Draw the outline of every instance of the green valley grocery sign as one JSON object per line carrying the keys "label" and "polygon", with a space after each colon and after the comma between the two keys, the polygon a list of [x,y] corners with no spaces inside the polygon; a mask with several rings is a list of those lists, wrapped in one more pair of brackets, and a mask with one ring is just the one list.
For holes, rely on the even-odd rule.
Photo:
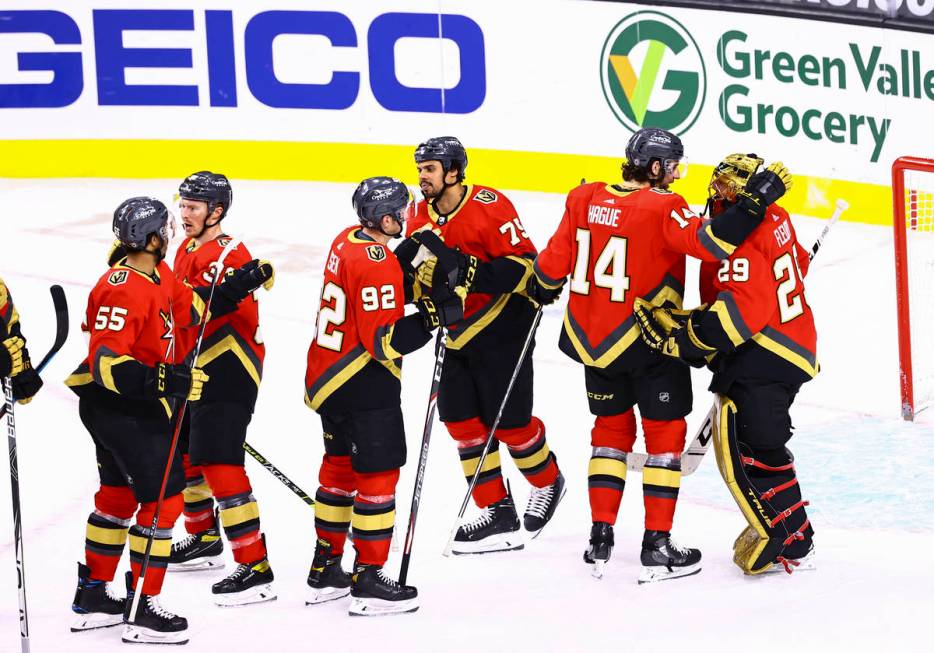
{"label": "green valley grocery sign", "polygon": [[627,16],[614,27],[607,38],[602,51],[600,71],[604,95],[615,116],[628,130],[635,131],[645,126],[660,127],[681,135],[697,120],[703,106],[706,89],[706,74],[703,58],[696,43],[684,26],[669,16],[656,11],[640,11]]}

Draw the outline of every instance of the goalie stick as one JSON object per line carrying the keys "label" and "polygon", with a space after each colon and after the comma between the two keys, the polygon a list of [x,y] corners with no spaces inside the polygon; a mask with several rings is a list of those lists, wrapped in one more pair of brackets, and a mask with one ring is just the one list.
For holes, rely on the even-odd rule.
{"label": "goalie stick", "polygon": [[[717,410],[716,400],[692,441],[682,455],[682,476],[690,475],[698,468],[709,446],[711,439],[712,422]],[[810,250],[809,260],[812,260],[821,247],[824,240],[830,230],[839,220],[842,215],[850,206],[845,199],[836,199],[834,212],[813,244]],[[632,471],[642,471],[647,459],[647,453],[636,452],[627,454],[627,470]]]}
{"label": "goalie stick", "polygon": [[[18,465],[12,382],[10,378],[6,378],[3,383],[4,387],[5,401],[0,417],[7,415],[7,427],[14,529],[14,543],[17,573],[21,643],[21,650],[26,653],[30,651],[28,618],[26,594],[20,498],[19,494]],[[68,312],[66,299],[61,286],[55,285],[50,287],[56,318],[56,334],[52,347],[35,368],[37,373],[41,372],[66,341],[68,333]]]}

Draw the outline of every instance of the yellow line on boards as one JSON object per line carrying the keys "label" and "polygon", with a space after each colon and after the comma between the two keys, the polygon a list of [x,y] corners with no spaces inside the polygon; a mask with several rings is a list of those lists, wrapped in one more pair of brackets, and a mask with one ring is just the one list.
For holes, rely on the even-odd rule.
{"label": "yellow line on boards", "polygon": [[[102,178],[181,178],[197,169],[213,169],[239,179],[355,182],[372,175],[390,175],[414,185],[415,171],[412,156],[414,145],[262,141],[126,140],[0,140],[0,177],[27,178],[97,177]],[[620,177],[618,157],[469,148],[468,179],[502,189],[565,193],[582,180],[616,182]],[[839,197],[849,201],[850,207],[843,220],[875,224],[891,224],[891,190],[889,186],[827,178],[795,176],[794,187],[780,203],[791,213],[829,218]],[[671,188],[685,196],[691,204],[703,205],[712,166],[692,163],[687,177],[675,183]]]}

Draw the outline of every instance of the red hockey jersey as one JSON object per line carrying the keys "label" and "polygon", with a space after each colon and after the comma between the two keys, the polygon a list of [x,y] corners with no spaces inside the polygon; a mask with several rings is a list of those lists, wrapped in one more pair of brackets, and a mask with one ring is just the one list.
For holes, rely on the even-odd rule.
{"label": "red hockey jersey", "polygon": [[790,217],[782,207],[773,204],[768,208],[765,219],[730,257],[718,264],[702,263],[700,277],[701,300],[711,305],[700,321],[703,337],[720,350],[734,353],[714,363],[714,369],[732,373],[799,383],[814,377],[819,369],[816,353],[816,333],[813,316],[805,295],[804,279],[809,268],[809,253],[798,242]]}
{"label": "red hockey jersey", "polygon": [[[198,364],[211,378],[211,384],[204,385],[203,400],[237,400],[254,402],[261,379],[265,350],[259,326],[259,305],[255,292],[239,303],[235,311],[221,317],[212,317],[206,327]],[[209,287],[211,282],[211,267],[231,241],[229,236],[223,234],[199,247],[193,239],[188,239],[176,252],[174,270],[176,277],[192,287]],[[177,361],[181,362],[194,350],[199,328],[179,328],[177,336]],[[229,251],[224,260],[225,272],[236,269],[253,259],[245,244],[239,243]]]}
{"label": "red hockey jersey", "polygon": [[653,303],[682,307],[686,254],[709,261],[725,258],[734,250],[733,246],[717,238],[679,195],[663,189],[646,188],[634,189],[597,182],[579,186],[568,194],[565,211],[557,230],[535,261],[535,273],[542,282],[554,287],[570,274],[568,303],[559,347],[571,358],[591,367],[605,368],[618,361],[622,367],[644,365],[649,353],[641,344],[638,327],[632,313],[633,299],[639,296]]}
{"label": "red hockey jersey", "polygon": [[401,356],[391,345],[394,325],[404,314],[403,273],[398,261],[388,248],[365,235],[358,225],[343,230],[332,243],[325,267],[315,334],[308,350],[305,383],[305,402],[311,409],[337,413],[398,405],[400,400]]}
{"label": "red hockey jersey", "polygon": [[[107,271],[98,281],[89,296],[82,330],[90,334],[88,356],[65,383],[80,395],[88,391],[88,386],[95,385],[130,399],[154,399],[144,384],[147,371],[158,363],[174,363],[175,326],[189,326],[199,323],[205,308],[204,301],[187,286],[178,280],[164,261],[159,263],[151,277],[128,266],[124,258]],[[168,403],[163,399],[167,414],[172,414]]]}
{"label": "red hockey jersey", "polygon": [[[412,210],[411,206],[406,221],[407,236],[427,225],[439,232],[446,245],[476,257],[483,263],[506,257],[526,268],[525,273],[517,277],[515,285],[506,292],[499,293],[469,292],[465,302],[464,319],[453,325],[449,325],[447,347],[456,350],[462,349],[481,332],[489,330],[494,322],[501,321],[511,323],[520,316],[527,321],[531,319],[531,304],[522,293],[537,251],[525,230],[512,203],[499,191],[480,185],[468,185],[460,205],[448,215],[439,215],[432,204],[422,200]],[[523,337],[527,329],[516,328],[514,332]]]}

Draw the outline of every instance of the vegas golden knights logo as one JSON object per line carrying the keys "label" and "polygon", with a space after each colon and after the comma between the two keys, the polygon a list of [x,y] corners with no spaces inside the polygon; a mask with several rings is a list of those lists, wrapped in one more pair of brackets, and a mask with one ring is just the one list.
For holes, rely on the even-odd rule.
{"label": "vegas golden knights logo", "polygon": [[366,248],[366,252],[369,259],[375,262],[380,262],[386,258],[386,253],[384,248],[380,245],[371,245]]}
{"label": "vegas golden knights logo", "polygon": [[495,193],[488,189],[483,189],[476,194],[473,199],[481,203],[486,204],[491,204],[497,201],[498,197]]}
{"label": "vegas golden knights logo", "polygon": [[127,281],[128,277],[128,271],[123,269],[112,272],[107,282],[114,286],[122,285]]}

